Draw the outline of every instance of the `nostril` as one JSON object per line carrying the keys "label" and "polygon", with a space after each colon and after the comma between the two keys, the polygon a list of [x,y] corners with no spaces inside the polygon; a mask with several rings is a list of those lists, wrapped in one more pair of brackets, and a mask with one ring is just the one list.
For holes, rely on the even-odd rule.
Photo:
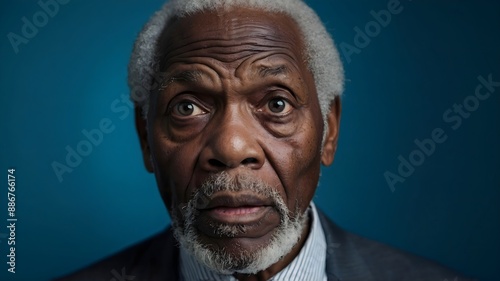
{"label": "nostril", "polygon": [[[230,163],[226,163],[217,159],[216,159],[213,158],[208,160],[208,164],[213,168],[234,168],[238,166],[239,165],[234,165],[238,163],[236,162]],[[259,162],[259,160],[257,158],[249,157],[241,161],[239,164],[245,166],[245,165],[258,164]]]}
{"label": "nostril", "polygon": [[223,163],[220,161],[216,159],[209,159],[209,161],[208,161],[211,166],[219,167],[223,167],[225,166],[224,163]]}
{"label": "nostril", "polygon": [[258,160],[255,158],[248,158],[244,159],[241,163],[243,165],[251,164],[256,163],[258,163]]}

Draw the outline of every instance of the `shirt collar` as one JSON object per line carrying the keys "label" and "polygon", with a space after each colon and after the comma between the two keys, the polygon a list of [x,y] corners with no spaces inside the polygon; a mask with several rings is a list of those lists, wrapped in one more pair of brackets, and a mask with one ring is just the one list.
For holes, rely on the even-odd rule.
{"label": "shirt collar", "polygon": [[[311,230],[307,239],[300,252],[290,264],[269,280],[275,281],[300,281],[304,280],[317,281],[327,280],[325,271],[326,253],[327,246],[325,237],[315,205],[312,201],[308,211],[311,217],[312,222]],[[213,272],[205,266],[201,264],[181,247],[180,252],[180,260],[181,274],[184,281],[238,281],[231,275],[223,275]]]}

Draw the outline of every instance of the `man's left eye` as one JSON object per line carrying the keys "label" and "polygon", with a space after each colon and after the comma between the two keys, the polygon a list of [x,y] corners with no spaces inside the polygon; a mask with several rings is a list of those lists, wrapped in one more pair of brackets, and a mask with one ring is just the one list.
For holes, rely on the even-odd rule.
{"label": "man's left eye", "polygon": [[270,100],[267,105],[268,109],[273,113],[285,113],[289,112],[292,108],[292,107],[285,99],[281,98],[274,98]]}

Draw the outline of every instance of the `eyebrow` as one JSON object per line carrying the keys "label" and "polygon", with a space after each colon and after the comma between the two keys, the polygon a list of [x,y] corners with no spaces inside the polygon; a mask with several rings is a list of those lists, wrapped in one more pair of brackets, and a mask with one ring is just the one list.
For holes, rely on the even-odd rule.
{"label": "eyebrow", "polygon": [[258,71],[260,77],[261,76],[263,78],[267,76],[274,76],[283,75],[289,73],[289,69],[284,65],[280,65],[278,66],[272,67],[268,67],[264,66],[260,67]]}
{"label": "eyebrow", "polygon": [[182,71],[177,73],[171,74],[173,75],[166,74],[162,83],[161,84],[161,88],[164,89],[174,82],[184,82],[191,83],[199,81],[200,77],[204,75],[206,75],[202,72],[197,70],[185,70],[187,71]]}
{"label": "eyebrow", "polygon": [[[162,90],[168,87],[172,83],[176,82],[193,83],[198,82],[201,77],[207,75],[201,71],[197,70],[187,70],[179,72],[169,75],[170,74],[165,74],[163,81],[160,88]],[[289,68],[285,65],[279,65],[273,67],[261,66],[258,71],[259,76],[262,78],[269,76],[275,76],[284,75],[289,73]]]}

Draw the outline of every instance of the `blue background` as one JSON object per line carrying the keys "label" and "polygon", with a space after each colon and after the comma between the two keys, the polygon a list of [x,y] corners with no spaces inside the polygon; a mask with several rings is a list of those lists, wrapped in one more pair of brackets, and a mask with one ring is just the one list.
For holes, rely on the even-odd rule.
{"label": "blue background", "polygon": [[[350,56],[342,54],[347,78],[339,146],[334,165],[324,169],[315,201],[329,216],[346,229],[438,261],[481,280],[499,280],[500,234],[499,219],[500,193],[500,86],[455,130],[443,118],[443,113],[474,93],[480,75],[500,82],[500,5],[494,1],[406,1],[401,1],[402,12],[392,16],[389,24],[372,37],[369,44]],[[127,96],[126,67],[136,33],[163,1],[72,1],[59,7],[59,11],[25,44],[19,45],[17,54],[6,35],[10,32],[22,35],[22,16],[31,20],[41,8],[36,1],[0,1],[0,91],[0,130],[0,173],[7,174],[7,168],[15,168],[17,182],[16,275],[7,273],[7,228],[7,190],[0,191],[0,280],[46,280],[74,270],[158,232],[168,225],[169,219],[158,194],[153,175],[146,173],[143,166],[130,108],[120,97]],[[354,46],[355,26],[363,29],[373,18],[369,11],[386,9],[388,1],[340,1],[310,0],[310,4],[317,10],[339,46],[342,42]],[[429,138],[434,128],[442,128],[448,137],[403,183],[397,183],[393,192],[383,176],[387,170],[397,174],[399,154],[406,158],[417,148],[413,140]],[[81,130],[95,130],[104,118],[111,120],[113,128],[82,162],[59,181],[51,165],[53,161],[65,163],[66,145],[76,149],[78,143],[86,139]],[[113,110],[112,105],[119,106],[122,111]]]}

